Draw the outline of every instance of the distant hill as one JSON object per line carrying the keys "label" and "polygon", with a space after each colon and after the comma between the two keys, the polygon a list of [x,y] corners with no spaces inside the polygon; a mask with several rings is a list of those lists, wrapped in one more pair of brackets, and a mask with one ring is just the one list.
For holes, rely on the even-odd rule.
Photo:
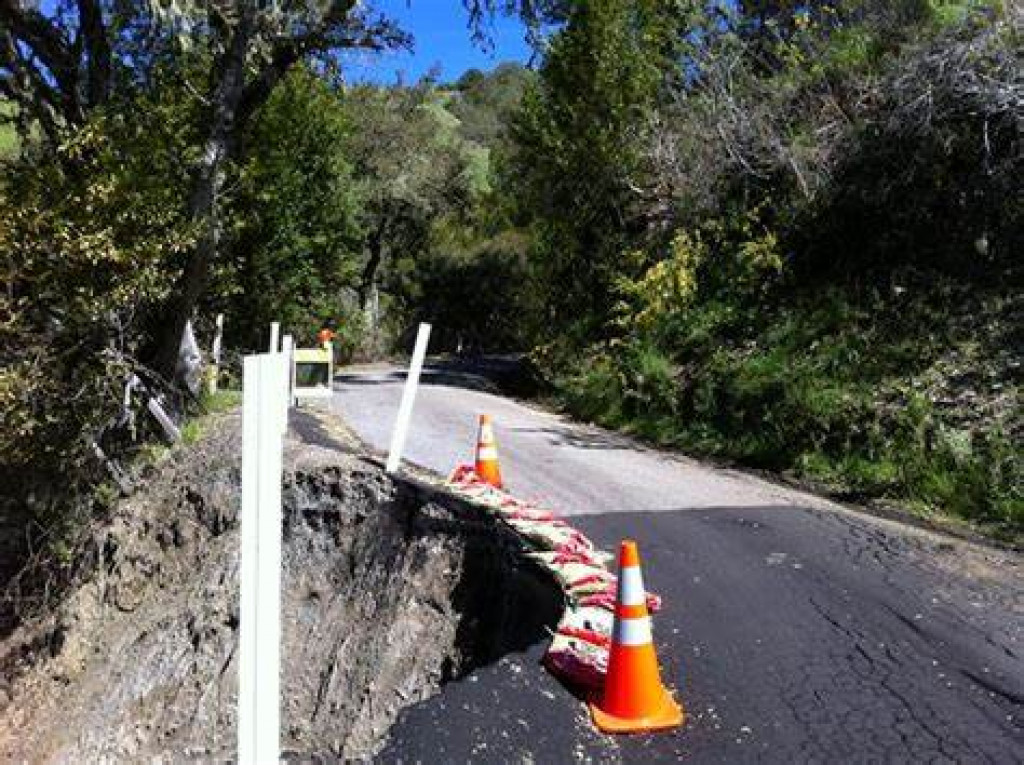
{"label": "distant hill", "polygon": [[519,106],[527,83],[535,76],[531,70],[516,62],[504,62],[488,73],[477,69],[468,70],[450,87],[455,95],[450,109],[461,122],[460,131],[465,138],[488,148],[493,147],[500,137],[510,116]]}

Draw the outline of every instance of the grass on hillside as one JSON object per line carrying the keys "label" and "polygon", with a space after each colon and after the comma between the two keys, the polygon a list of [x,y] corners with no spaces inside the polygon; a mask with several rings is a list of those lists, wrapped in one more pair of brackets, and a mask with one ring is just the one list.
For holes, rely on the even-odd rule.
{"label": "grass on hillside", "polygon": [[654,342],[617,340],[590,354],[576,372],[555,380],[560,400],[574,414],[610,427],[623,429],[659,444],[781,472],[822,485],[852,500],[888,499],[924,515],[947,515],[977,523],[994,535],[1015,539],[1024,533],[1024,462],[1020,400],[1022,303],[1019,294],[992,292],[983,297],[947,282],[915,292],[913,288],[854,301],[840,292],[823,293],[765,315],[765,308],[747,309],[713,302],[688,310],[670,338]]}

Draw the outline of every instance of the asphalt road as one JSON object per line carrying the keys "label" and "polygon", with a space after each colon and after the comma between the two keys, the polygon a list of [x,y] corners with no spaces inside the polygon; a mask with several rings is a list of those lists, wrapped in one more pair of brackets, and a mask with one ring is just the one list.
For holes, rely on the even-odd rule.
{"label": "asphalt road", "polygon": [[[745,475],[637,446],[629,441],[480,390],[477,379],[428,366],[420,390],[406,452],[407,459],[443,474],[472,455],[477,413],[493,414],[504,479],[514,494],[538,499],[562,512],[605,549],[613,550],[623,536],[638,539],[648,587],[666,599],[653,624],[664,678],[676,689],[690,716],[682,731],[661,735],[611,738],[592,732],[583,706],[538,665],[544,644],[505,658],[445,687],[440,694],[403,712],[380,759],[389,762],[607,762],[782,763],[911,762],[1024,763],[1024,577],[1020,557],[878,519]],[[369,445],[386,449],[404,378],[400,370],[350,370],[338,378],[333,406]]]}

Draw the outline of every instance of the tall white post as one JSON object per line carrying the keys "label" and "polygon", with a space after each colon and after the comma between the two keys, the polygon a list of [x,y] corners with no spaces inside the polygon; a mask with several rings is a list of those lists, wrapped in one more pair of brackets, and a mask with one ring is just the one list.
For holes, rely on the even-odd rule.
{"label": "tall white post", "polygon": [[243,371],[243,439],[239,635],[238,754],[239,765],[267,765],[280,762],[280,602],[282,527],[282,423],[284,410],[280,403],[287,376],[285,355],[277,353],[245,357]]}
{"label": "tall white post", "polygon": [[386,467],[387,473],[395,473],[398,469],[405,443],[420,375],[428,344],[431,328],[430,324],[420,323],[411,361],[398,413],[393,431]]}
{"label": "tall white post", "polygon": [[255,762],[256,690],[257,685],[256,634],[255,625],[257,596],[256,573],[257,528],[255,521],[258,512],[259,440],[260,407],[259,388],[260,356],[246,356],[243,361],[243,444],[242,467],[242,504],[240,520],[240,548],[239,657],[239,677],[237,723],[237,757],[240,765],[248,765]]}
{"label": "tall white post", "polygon": [[333,394],[333,385],[335,373],[335,360],[333,341],[329,341],[326,345],[326,349],[329,361],[328,366],[328,388]]}
{"label": "tall white post", "polygon": [[212,345],[212,352],[211,354],[214,365],[219,365],[221,361],[224,318],[223,313],[218,313],[215,322],[215,333]]}
{"label": "tall white post", "polygon": [[257,608],[255,627],[257,631],[257,669],[259,673],[256,706],[257,727],[255,732],[257,763],[278,763],[280,758],[280,690],[281,596],[282,510],[283,408],[272,406],[273,402],[279,401],[285,386],[285,359],[281,354],[265,361],[266,386],[263,396],[264,421],[261,425],[261,448],[258,525]]}
{"label": "tall white post", "polygon": [[280,326],[279,322],[272,322],[270,326],[270,334],[269,353],[278,353],[280,350],[279,335],[280,337]]}
{"label": "tall white post", "polygon": [[222,349],[223,325],[224,319],[223,312],[216,315],[215,326],[215,332],[212,344],[211,353],[211,364],[208,371],[207,386],[208,393],[211,395],[217,393],[219,381],[219,366],[221,361]]}
{"label": "tall white post", "polygon": [[283,432],[287,432],[288,420],[288,411],[293,403],[292,385],[294,364],[293,360],[294,342],[292,334],[285,334],[282,339],[282,353],[285,358],[285,375],[282,405],[284,409],[282,418],[283,420]]}

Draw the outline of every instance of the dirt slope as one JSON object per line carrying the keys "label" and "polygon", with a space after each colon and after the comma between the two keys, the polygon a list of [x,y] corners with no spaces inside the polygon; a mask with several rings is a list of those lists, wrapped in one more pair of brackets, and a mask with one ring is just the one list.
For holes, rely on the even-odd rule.
{"label": "dirt slope", "polygon": [[[290,437],[286,455],[283,612],[283,746],[298,759],[328,756],[367,757],[377,750],[399,709],[433,694],[444,681],[541,639],[561,608],[554,587],[517,561],[515,542],[461,506],[421,486],[394,482],[355,453],[346,453],[312,421],[298,415],[296,423],[307,438]],[[147,489],[123,503],[92,540],[97,567],[48,619],[23,627],[0,646],[0,758],[11,761],[54,762],[225,759],[233,756],[235,743],[239,473],[239,416],[223,416],[197,446],[174,451],[160,466]]]}

